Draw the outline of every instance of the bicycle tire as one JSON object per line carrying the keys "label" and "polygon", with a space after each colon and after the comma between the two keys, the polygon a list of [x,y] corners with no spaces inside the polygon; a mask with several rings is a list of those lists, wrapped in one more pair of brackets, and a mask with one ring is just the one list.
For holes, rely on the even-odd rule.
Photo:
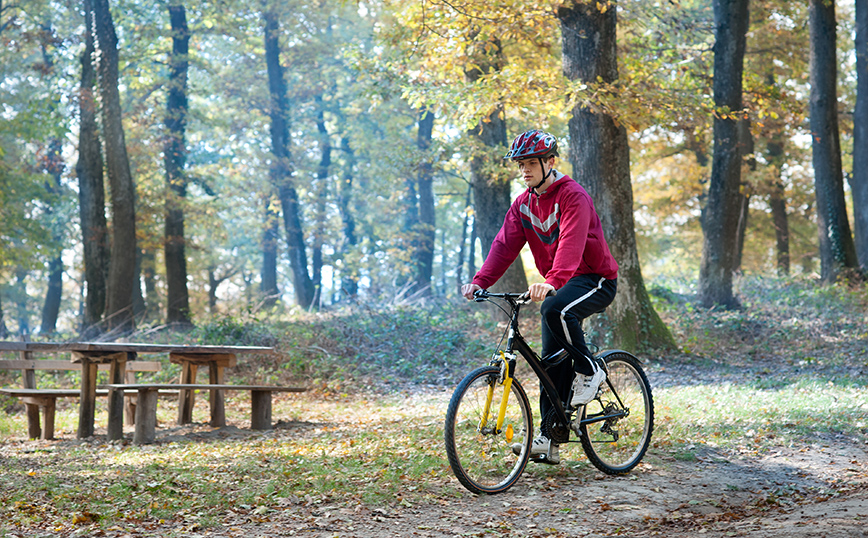
{"label": "bicycle tire", "polygon": [[[488,431],[483,433],[479,429],[489,388],[493,384],[495,389],[488,424],[495,425],[502,393],[502,385],[497,383],[500,371],[496,366],[486,366],[474,370],[461,381],[453,393],[446,414],[444,436],[448,461],[455,476],[464,487],[475,494],[496,494],[507,490],[519,479],[528,462],[533,433],[533,421],[530,404],[526,394],[518,381],[513,379],[504,422],[500,432]],[[522,446],[519,455],[513,451],[514,443]]]}
{"label": "bicycle tire", "polygon": [[[613,352],[605,358],[608,369],[607,381],[602,386],[602,395],[585,406],[581,416],[583,421],[594,414],[616,413],[628,408],[630,414],[621,418],[592,423],[585,423],[580,426],[582,447],[590,462],[598,469],[606,474],[615,475],[625,474],[634,468],[644,456],[650,444],[654,423],[653,396],[649,382],[638,360],[627,352]],[[617,395],[615,399],[611,389],[613,385]]]}

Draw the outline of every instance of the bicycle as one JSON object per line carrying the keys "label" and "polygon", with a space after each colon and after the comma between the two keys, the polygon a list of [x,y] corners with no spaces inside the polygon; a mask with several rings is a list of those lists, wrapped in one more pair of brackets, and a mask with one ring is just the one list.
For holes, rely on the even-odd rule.
{"label": "bicycle", "polygon": [[[541,422],[542,433],[555,443],[580,442],[587,457],[596,468],[609,475],[623,475],[638,465],[648,449],[653,429],[653,399],[650,385],[638,359],[626,351],[614,350],[603,352],[593,359],[608,373],[606,381],[589,404],[575,408],[568,403],[572,395],[562,402],[546,369],[569,357],[564,350],[552,357],[540,358],[520,333],[518,323],[521,306],[530,302],[527,293],[492,293],[479,289],[474,295],[477,302],[499,300],[509,305],[509,312],[496,302],[510,319],[505,333],[506,345],[502,350],[503,338],[489,364],[472,371],[457,386],[447,407],[444,436],[448,460],[453,473],[464,487],[476,494],[494,494],[506,491],[519,479],[529,460],[533,433],[533,417],[528,396],[515,376],[517,353],[528,363],[540,381],[541,387],[552,403],[552,408]],[[495,398],[498,387],[502,387],[499,403]],[[570,431],[578,437],[578,441],[570,440]]]}

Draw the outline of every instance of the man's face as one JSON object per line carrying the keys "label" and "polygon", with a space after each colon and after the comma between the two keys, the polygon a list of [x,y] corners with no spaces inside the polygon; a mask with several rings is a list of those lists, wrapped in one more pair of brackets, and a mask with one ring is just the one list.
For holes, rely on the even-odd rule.
{"label": "man's face", "polygon": [[520,159],[516,161],[524,182],[527,187],[535,187],[541,183],[546,171],[552,167],[552,158],[542,160],[542,167],[540,158],[533,157],[532,158]]}

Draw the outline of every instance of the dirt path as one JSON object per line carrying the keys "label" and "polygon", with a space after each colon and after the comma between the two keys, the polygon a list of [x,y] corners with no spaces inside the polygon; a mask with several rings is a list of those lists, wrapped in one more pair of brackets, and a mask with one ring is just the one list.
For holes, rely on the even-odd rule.
{"label": "dirt path", "polygon": [[[829,443],[797,451],[782,449],[756,459],[728,457],[712,451],[699,455],[697,461],[685,462],[653,456],[634,473],[626,477],[613,478],[599,474],[586,478],[547,479],[545,471],[530,470],[517,485],[505,494],[452,500],[432,494],[426,503],[414,504],[398,502],[377,509],[301,502],[236,535],[229,527],[222,536],[272,536],[357,537],[414,536],[434,538],[464,536],[592,537],[601,536],[696,536],[719,537],[746,536],[763,538],[868,537],[868,455],[862,446]],[[581,458],[580,449],[571,447],[567,457]],[[443,488],[461,488],[454,480]]]}
{"label": "dirt path", "polygon": [[[570,537],[626,536],[793,538],[831,538],[868,537],[868,445],[864,439],[816,437],[812,443],[797,449],[782,447],[763,453],[748,450],[732,454],[700,447],[689,461],[675,459],[682,456],[651,451],[634,473],[624,477],[611,477],[595,471],[570,473],[569,468],[586,459],[577,443],[561,450],[563,470],[531,463],[522,479],[508,492],[494,496],[467,496],[461,499],[431,491],[422,503],[399,500],[379,508],[300,502],[272,515],[256,527],[246,526],[242,534],[233,534],[230,528],[221,536],[293,536],[366,538],[396,536],[413,536],[434,538],[467,536]],[[716,379],[720,374],[688,366],[661,369],[651,374],[654,387]],[[439,488],[462,490],[456,479],[449,477]]]}

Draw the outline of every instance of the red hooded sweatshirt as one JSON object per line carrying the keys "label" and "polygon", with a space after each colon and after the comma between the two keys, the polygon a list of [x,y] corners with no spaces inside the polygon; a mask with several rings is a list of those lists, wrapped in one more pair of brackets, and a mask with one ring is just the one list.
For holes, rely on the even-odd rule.
{"label": "red hooded sweatshirt", "polygon": [[568,176],[562,176],[540,195],[532,194],[530,188],[515,199],[505,217],[503,225],[493,242],[489,253],[483,265],[473,279],[474,283],[486,289],[495,283],[505,272],[519,254],[526,242],[529,246],[537,268],[547,283],[559,290],[573,276],[585,274],[596,274],[608,279],[617,279],[618,264],[611,254],[604,238],[601,223],[589,194],[576,182]]}

